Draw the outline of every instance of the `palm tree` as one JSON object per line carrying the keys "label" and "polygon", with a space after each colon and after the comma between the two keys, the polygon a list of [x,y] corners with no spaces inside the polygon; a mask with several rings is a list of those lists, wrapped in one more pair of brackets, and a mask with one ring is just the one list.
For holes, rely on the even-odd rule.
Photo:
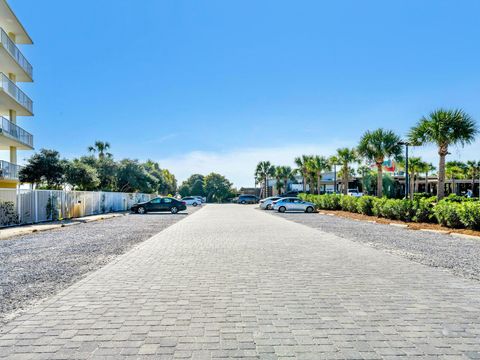
{"label": "palm tree", "polygon": [[322,176],[322,173],[331,169],[330,163],[326,157],[317,155],[312,157],[307,163],[307,167],[311,177],[310,178],[312,182],[312,187],[310,192],[313,193],[313,181],[316,177],[317,187],[317,194],[321,194],[320,185],[321,180]]}
{"label": "palm tree", "polygon": [[369,179],[369,176],[371,172],[371,167],[365,164],[363,165],[358,167],[357,170],[357,174],[362,178],[361,182],[362,186],[362,192],[365,194],[367,194],[369,190],[369,184],[367,183],[367,179]]}
{"label": "palm tree", "polygon": [[383,163],[385,159],[393,157],[397,159],[401,157],[403,146],[400,142],[400,137],[392,131],[380,128],[372,132],[368,130],[362,137],[358,149],[359,154],[369,160],[375,162],[377,169],[377,196],[382,198],[383,192]]}
{"label": "palm tree", "polygon": [[450,161],[446,163],[445,168],[445,176],[451,180],[451,193],[453,193],[457,194],[457,187],[455,181],[456,179],[460,179],[464,178],[467,170],[467,166],[463,163],[458,161]]}
{"label": "palm tree", "polygon": [[92,153],[98,153],[98,158],[102,159],[106,156],[110,158],[111,156],[112,158],[112,154],[106,151],[111,147],[110,142],[106,142],[98,141],[99,140],[95,141],[94,145],[88,147],[88,151]]}
{"label": "palm tree", "polygon": [[359,158],[356,150],[348,148],[338,148],[333,160],[336,160],[341,166],[342,190],[343,194],[348,195],[348,186],[349,178],[351,173],[350,164],[358,162]]}
{"label": "palm tree", "polygon": [[476,179],[479,177],[480,171],[480,161],[467,161],[467,168],[468,166],[467,173],[468,177],[470,177],[471,181],[472,190],[472,194],[474,197],[473,191],[474,193],[474,187]]}
{"label": "palm tree", "polygon": [[[275,170],[275,176],[277,180],[278,184],[279,182],[283,185],[285,193],[289,189],[287,188],[289,179],[290,180],[294,180],[295,179],[294,174],[294,172],[290,166],[277,166]],[[280,195],[280,190],[278,190]]]}
{"label": "palm tree", "polygon": [[[283,182],[283,166],[278,166],[275,168],[275,172],[274,174],[276,181],[276,186],[278,194],[281,194],[282,192]],[[286,182],[285,185],[286,187]]]}
{"label": "palm tree", "polygon": [[306,186],[308,175],[308,170],[307,165],[309,160],[312,156],[303,155],[300,157],[298,157],[294,159],[295,165],[296,163],[297,168],[295,171],[301,175],[303,180],[303,189],[304,193],[306,190]]}
{"label": "palm tree", "polygon": [[265,196],[268,196],[268,179],[273,176],[274,176],[275,171],[275,167],[268,161],[262,161],[257,164],[257,166],[255,172],[255,176],[258,182],[263,183],[263,188],[265,191]]}
{"label": "palm tree", "polygon": [[431,163],[427,163],[424,169],[425,175],[425,193],[428,193],[428,180],[429,174],[436,170],[436,167]]}
{"label": "palm tree", "polygon": [[[410,181],[410,193],[409,195],[410,199],[413,199],[414,193],[418,191],[418,187],[417,178],[419,174],[426,171],[428,164],[419,157],[411,157],[409,160],[408,166]],[[399,163],[405,170],[405,161],[400,161]]]}
{"label": "palm tree", "polygon": [[472,142],[479,131],[475,122],[468,114],[461,110],[438,109],[434,111],[427,117],[421,118],[415,127],[410,130],[409,135],[410,142],[414,145],[422,145],[432,143],[437,145],[439,157],[438,176],[437,197],[440,201],[445,195],[445,163],[448,152],[451,145],[459,144],[463,146]]}

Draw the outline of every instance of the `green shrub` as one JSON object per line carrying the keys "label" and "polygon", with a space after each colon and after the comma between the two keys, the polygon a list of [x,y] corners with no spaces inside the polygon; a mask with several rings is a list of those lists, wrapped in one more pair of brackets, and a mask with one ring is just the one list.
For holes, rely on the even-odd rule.
{"label": "green shrub", "polygon": [[369,215],[369,216],[373,215],[373,209],[375,198],[371,196],[364,196],[357,198],[357,212],[364,215]]}
{"label": "green shrub", "polygon": [[354,212],[354,213],[358,211],[357,208],[357,200],[358,198],[351,196],[342,196],[340,199],[340,205],[342,210],[350,212]]}
{"label": "green shrub", "polygon": [[435,222],[434,208],[436,201],[436,197],[430,197],[426,198],[421,198],[414,200],[414,208],[415,214],[412,221],[419,222]]}
{"label": "green shrub", "polygon": [[470,229],[476,230],[480,230],[480,203],[476,202],[466,202],[461,204],[458,209],[459,217],[462,224],[466,227]]}
{"label": "green shrub", "polygon": [[384,206],[388,199],[384,197],[382,198],[376,198],[373,200],[373,204],[372,211],[373,215],[379,217],[384,217],[383,210]]}
{"label": "green shrub", "polygon": [[413,200],[418,200],[428,198],[432,197],[431,196],[431,194],[427,193],[414,193],[413,196]]}
{"label": "green shrub", "polygon": [[464,205],[457,202],[454,202],[444,199],[437,204],[434,208],[434,213],[437,220],[439,224],[449,227],[454,228],[460,228],[464,226],[460,219],[460,208]]}
{"label": "green shrub", "polygon": [[15,225],[19,223],[19,220],[18,215],[15,208],[15,204],[12,202],[6,201],[8,202],[0,202],[0,227],[6,226]]}

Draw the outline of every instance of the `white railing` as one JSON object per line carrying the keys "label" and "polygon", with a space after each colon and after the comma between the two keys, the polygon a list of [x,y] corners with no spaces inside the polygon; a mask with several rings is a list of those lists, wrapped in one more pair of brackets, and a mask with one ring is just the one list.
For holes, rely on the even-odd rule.
{"label": "white railing", "polygon": [[58,190],[44,190],[0,189],[0,227],[22,224],[30,224],[58,220],[75,218],[84,216],[116,212],[129,210],[134,203],[147,201],[156,196],[152,194],[132,193],[102,192],[66,191]]}
{"label": "white railing", "polygon": [[17,180],[18,180],[19,176],[19,172],[21,168],[21,166],[11,163],[6,161],[0,160],[0,179]]}
{"label": "white railing", "polygon": [[0,133],[10,137],[28,146],[33,148],[33,135],[26,131],[22,128],[3,117],[0,117]]}
{"label": "white railing", "polygon": [[0,37],[1,43],[8,52],[15,60],[24,71],[28,74],[30,78],[33,78],[33,68],[32,66],[18,48],[14,42],[2,28],[0,28]]}
{"label": "white railing", "polygon": [[13,98],[21,105],[25,108],[31,113],[33,113],[33,103],[31,99],[11,80],[3,73],[0,73],[0,87]]}

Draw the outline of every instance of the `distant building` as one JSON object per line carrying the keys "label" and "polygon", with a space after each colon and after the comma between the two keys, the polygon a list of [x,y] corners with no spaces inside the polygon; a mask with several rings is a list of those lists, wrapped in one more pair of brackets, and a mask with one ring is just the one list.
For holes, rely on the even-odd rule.
{"label": "distant building", "polygon": [[0,160],[0,188],[14,188],[18,186],[20,168],[17,164],[17,150],[33,150],[33,136],[17,124],[17,116],[33,116],[33,102],[20,88],[17,83],[22,82],[33,82],[33,71],[31,65],[21,52],[17,45],[22,44],[33,44],[32,40],[6,1],[0,0],[0,35],[1,39],[0,54],[0,151],[9,153],[9,161]]}

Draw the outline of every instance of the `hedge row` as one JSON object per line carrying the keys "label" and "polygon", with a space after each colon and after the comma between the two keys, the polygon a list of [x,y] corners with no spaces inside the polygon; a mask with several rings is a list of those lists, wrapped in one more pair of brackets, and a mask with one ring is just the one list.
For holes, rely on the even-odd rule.
{"label": "hedge row", "polygon": [[403,199],[395,199],[379,198],[368,196],[357,197],[331,194],[317,195],[304,194],[300,196],[305,200],[314,203],[318,209],[333,210],[340,210],[385,218],[393,220],[399,220],[409,222],[426,222],[437,223],[452,228],[464,228],[480,230],[480,202],[476,201],[467,201],[459,202],[458,199],[453,200],[447,198],[437,203],[436,197],[418,197],[413,200]]}

